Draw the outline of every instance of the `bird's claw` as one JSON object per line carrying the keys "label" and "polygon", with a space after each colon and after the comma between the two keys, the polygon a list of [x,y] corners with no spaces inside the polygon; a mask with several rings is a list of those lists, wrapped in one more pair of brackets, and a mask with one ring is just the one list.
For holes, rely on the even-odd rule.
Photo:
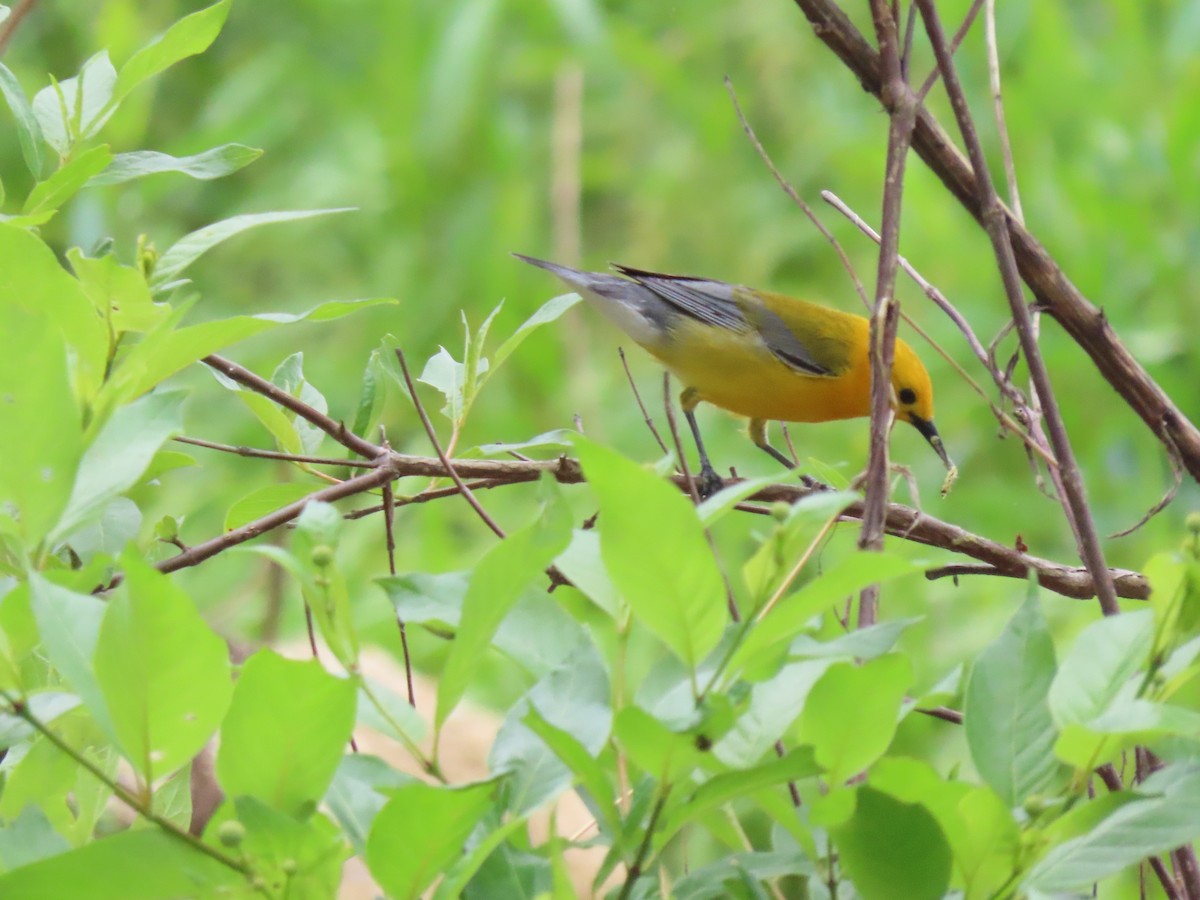
{"label": "bird's claw", "polygon": [[707,499],[721,490],[724,486],[723,480],[711,466],[704,466],[695,480],[696,489],[701,500]]}

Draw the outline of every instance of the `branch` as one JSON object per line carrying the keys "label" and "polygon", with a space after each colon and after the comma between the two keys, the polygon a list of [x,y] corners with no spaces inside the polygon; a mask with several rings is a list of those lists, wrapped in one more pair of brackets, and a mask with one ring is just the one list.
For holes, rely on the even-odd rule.
{"label": "branch", "polygon": [[1007,215],[992,182],[981,142],[976,131],[932,0],[915,0],[924,21],[961,132],[975,170],[979,204],[983,224],[991,240],[1030,375],[1041,403],[1050,442],[1059,464],[1058,479],[1065,494],[1063,499],[1078,538],[1082,558],[1093,576],[1100,605],[1106,616],[1118,613],[1119,608],[1087,500],[1084,485],[1038,344],[1030,312],[1026,304],[1009,231],[1006,227]]}
{"label": "branch", "polygon": [[[894,295],[897,267],[905,168],[915,120],[916,102],[904,79],[897,22],[886,0],[871,0],[871,10],[885,70],[883,99],[890,116],[882,207],[881,235],[875,292],[869,331],[870,349],[870,410],[869,453],[865,481],[865,505],[858,545],[860,549],[882,550],[886,513],[889,497],[888,438],[893,421],[892,372],[900,308]],[[868,627],[877,621],[879,585],[871,585],[861,592],[857,626]]]}
{"label": "branch", "polygon": [[[1093,305],[1067,277],[1039,241],[1005,210],[1004,223],[1011,238],[1018,271],[1037,299],[1083,349],[1106,380],[1163,443],[1174,442],[1188,472],[1200,482],[1200,431],[1178,408],[1162,388],[1142,368],[1112,331],[1103,312]],[[815,33],[853,72],[866,91],[879,98],[882,93],[879,55],[832,0],[793,0],[810,22]],[[971,167],[932,114],[922,108],[917,111],[912,147],[967,211],[982,222],[977,183]]]}
{"label": "branch", "polygon": [[382,448],[353,433],[342,423],[336,421],[260,376],[233,362],[217,355],[210,355],[201,360],[207,365],[305,419],[351,451],[369,460],[377,459],[383,452]]}

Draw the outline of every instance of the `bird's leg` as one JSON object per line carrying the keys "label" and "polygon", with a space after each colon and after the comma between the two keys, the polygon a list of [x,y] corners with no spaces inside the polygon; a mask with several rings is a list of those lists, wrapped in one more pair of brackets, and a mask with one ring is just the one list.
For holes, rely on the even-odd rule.
{"label": "bird's leg", "polygon": [[697,489],[702,499],[712,496],[724,486],[724,482],[712,466],[704,446],[694,412],[695,407],[702,401],[696,389],[688,387],[680,394],[680,403],[696,444],[701,468],[696,481]]}
{"label": "bird's leg", "polygon": [[[767,438],[767,421],[760,419],[752,419],[749,425],[749,431],[752,441],[759,447],[788,469],[796,469],[796,463],[770,444]],[[800,480],[808,487],[813,488],[818,487],[820,483],[806,475],[802,475]]]}

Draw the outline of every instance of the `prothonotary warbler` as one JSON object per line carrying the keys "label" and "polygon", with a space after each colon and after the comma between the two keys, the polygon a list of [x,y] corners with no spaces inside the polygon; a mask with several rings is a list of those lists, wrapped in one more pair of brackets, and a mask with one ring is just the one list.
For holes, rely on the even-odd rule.
{"label": "prothonotary warbler", "polygon": [[[750,419],[750,435],[754,443],[790,469],[794,464],[767,441],[767,421],[820,422],[868,416],[870,404],[869,322],[866,318],[787,296],[703,278],[662,274],[616,265],[621,276],[587,272],[518,254],[516,258],[554,273],[675,374],[686,385],[679,399],[697,445],[701,462],[700,484],[706,495],[722,485],[705,452],[693,410],[704,401]],[[949,469],[953,467],[934,424],[932,383],[925,367],[907,342],[897,339],[892,374],[893,402],[896,418],[910,423],[923,435]]]}

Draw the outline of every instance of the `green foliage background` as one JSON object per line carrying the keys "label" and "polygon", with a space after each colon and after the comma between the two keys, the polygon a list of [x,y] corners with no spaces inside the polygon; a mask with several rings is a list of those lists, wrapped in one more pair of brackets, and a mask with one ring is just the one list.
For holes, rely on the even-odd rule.
{"label": "green foliage background", "polygon": [[[209,221],[265,210],[353,206],[356,212],[252,232],[215,250],[189,272],[201,297],[191,318],[310,308],[326,300],[387,296],[400,300],[337,321],[291,328],[248,340],[228,354],[263,374],[296,351],[336,417],[351,418],[368,355],[390,332],[417,366],[444,345],[461,356],[461,310],[474,326],[504,300],[492,333],[506,336],[560,288],[508,255],[512,250],[552,258],[581,238],[581,258],[559,260],[599,268],[609,262],[705,275],[854,307],[858,302],[835,253],[781,193],[743,135],[721,81],[726,74],[776,164],[841,240],[869,288],[875,247],[817,199],[829,188],[876,223],[888,121],[785,0],[672,4],[590,0],[359,0],[345,3],[239,3],[210,51],[174,67],[129,97],[104,130],[114,152],[148,148],[184,156],[230,141],[264,149],[262,160],[230,177],[209,183],[169,174],[83,192],[40,233],[60,253],[113,237],[115,256],[131,264],[142,232],[160,249]],[[1006,108],[1027,222],[1187,416],[1200,419],[1200,351],[1190,337],[1200,325],[1200,105],[1200,4],[1193,2],[1052,3],[1012,0],[998,10]],[[658,455],[632,400],[615,349],[621,337],[582,306],[530,338],[475,404],[458,446],[524,439],[581,419],[588,435],[649,463]],[[938,425],[962,474],[953,494],[939,501],[940,464],[914,432],[897,429],[892,455],[913,469],[927,511],[1005,543],[1024,542],[1036,556],[1074,561],[1073,541],[1056,503],[1037,491],[1019,443],[1000,439],[987,407],[932,350],[918,347],[937,384]],[[1102,533],[1125,529],[1162,495],[1172,478],[1160,446],[1051,321],[1045,321],[1042,342]],[[1008,318],[986,237],[915,158],[907,183],[901,251],[960,308],[986,342]],[[110,0],[100,4],[38,4],[2,58],[31,93],[50,74],[65,79],[100,47],[118,63],[196,4]],[[885,588],[884,618],[926,617],[904,635],[922,689],[993,642],[1025,593],[1017,582],[979,579]],[[138,488],[145,544],[161,515],[179,517],[187,544],[218,534],[232,502],[286,473],[266,462],[198,452],[199,465]],[[397,516],[399,570],[437,572],[473,565],[494,541],[464,504],[448,501],[407,508]],[[246,554],[176,575],[218,632],[252,641],[262,633],[268,566]],[[399,653],[391,606],[371,581],[386,570],[381,530],[369,520],[348,525],[345,569],[361,635]],[[269,434],[196,366],[175,379],[191,390],[185,433],[225,443],[269,446]],[[1200,494],[1189,481],[1174,504],[1131,537],[1105,543],[1110,565],[1140,570],[1155,552],[1176,546]],[[866,422],[793,427],[800,451],[851,477],[866,465]],[[724,414],[705,409],[700,415],[716,462],[754,476],[776,471]],[[895,746],[944,764],[969,763],[964,742],[930,719],[904,722]],[[908,282],[901,286],[905,309],[981,382],[957,332]],[[997,165],[979,27],[957,57]],[[393,390],[382,418],[394,448],[427,455],[428,443],[408,400]],[[1061,646],[1098,615],[1093,606],[1047,594],[1043,603]],[[475,696],[505,709],[528,684],[493,658]],[[505,527],[520,527],[536,509],[534,491],[508,487],[485,498]],[[577,78],[582,85],[579,165],[554,150],[553,133],[573,116],[567,94]],[[8,213],[30,187],[17,142],[5,140],[0,155]],[[764,529],[760,522],[728,518],[716,531],[721,550],[738,559]],[[579,220],[556,221],[552,208],[555,175],[579,178]],[[661,422],[658,369],[631,347],[633,374]],[[445,642],[412,630],[418,665],[440,668]],[[854,546],[849,526],[820,554],[820,567],[830,568]],[[952,558],[891,540],[888,547],[915,559]],[[302,628],[301,606],[289,592],[284,631]],[[958,22],[968,3],[944,2],[944,21]],[[577,492],[567,497],[581,519],[592,503]],[[923,77],[932,60],[921,48],[913,69]],[[930,102],[946,122],[951,119],[936,88]]]}

